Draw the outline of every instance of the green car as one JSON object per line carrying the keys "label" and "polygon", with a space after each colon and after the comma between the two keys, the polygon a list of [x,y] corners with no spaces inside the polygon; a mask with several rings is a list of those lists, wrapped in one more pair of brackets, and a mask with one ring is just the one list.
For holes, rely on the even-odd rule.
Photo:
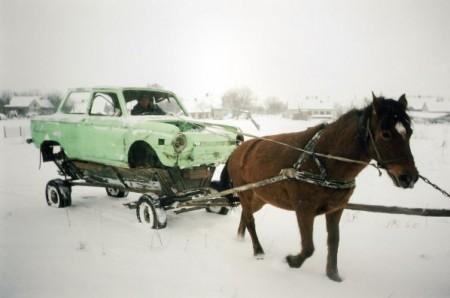
{"label": "green car", "polygon": [[[41,150],[43,162],[54,161],[66,179],[53,183],[57,192],[64,193],[64,186],[85,185],[106,187],[109,195],[122,196],[128,191],[155,194],[159,197],[175,197],[191,191],[210,187],[212,176],[216,167],[225,162],[230,154],[243,139],[239,129],[235,127],[201,122],[190,119],[186,110],[175,94],[169,91],[155,88],[79,88],[69,90],[55,114],[33,118],[31,122],[32,142]],[[56,207],[64,207],[70,203],[59,200]],[[49,193],[46,198],[49,205],[54,204]]]}

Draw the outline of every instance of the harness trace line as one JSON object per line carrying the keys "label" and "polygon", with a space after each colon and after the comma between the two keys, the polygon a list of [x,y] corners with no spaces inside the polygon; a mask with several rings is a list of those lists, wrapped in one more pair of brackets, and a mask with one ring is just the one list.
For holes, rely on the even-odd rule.
{"label": "harness trace line", "polygon": [[[331,159],[349,163],[354,163],[367,166],[371,166],[377,170],[380,177],[382,174],[381,169],[384,168],[382,164],[352,159],[340,156],[336,156],[329,154],[325,154],[314,152],[310,150],[301,148],[282,142],[240,131],[240,134],[244,136],[250,137],[256,139],[270,142],[281,145],[300,152],[316,157],[322,157],[327,159]],[[241,186],[241,187],[231,189],[203,197],[207,200],[223,195],[236,194],[240,192],[263,186],[288,179],[295,179],[293,169],[281,169],[280,175],[257,182]],[[450,194],[432,182],[427,178],[420,174],[419,173],[419,178],[440,192],[448,198],[450,198]],[[378,158],[382,158],[381,157],[374,143],[374,139],[369,126],[369,122],[367,122],[367,128],[369,136],[374,147]],[[347,189],[351,187],[343,187]],[[210,129],[206,128],[204,129],[208,130]]]}
{"label": "harness trace line", "polygon": [[284,146],[289,148],[306,154],[324,158],[329,159],[335,160],[343,162],[361,164],[361,165],[370,166],[374,167],[378,172],[381,177],[382,172],[381,171],[382,167],[379,165],[375,163],[371,162],[367,162],[359,160],[352,159],[340,156],[330,155],[332,154],[326,154],[315,152],[301,148],[282,142],[263,137],[260,137],[252,134],[241,132],[242,135],[261,140],[270,142]]}
{"label": "harness trace line", "polygon": [[326,169],[318,158],[314,152],[314,148],[319,140],[324,128],[323,126],[307,143],[304,148],[308,151],[313,153],[311,156],[319,170],[320,174],[316,174],[306,171],[302,171],[301,168],[305,161],[308,156],[303,151],[300,155],[296,163],[294,163],[293,168],[287,169],[283,169],[284,173],[289,177],[296,180],[318,185],[329,188],[338,189],[347,189],[355,187],[355,180],[344,181],[334,180],[327,178],[327,173]]}

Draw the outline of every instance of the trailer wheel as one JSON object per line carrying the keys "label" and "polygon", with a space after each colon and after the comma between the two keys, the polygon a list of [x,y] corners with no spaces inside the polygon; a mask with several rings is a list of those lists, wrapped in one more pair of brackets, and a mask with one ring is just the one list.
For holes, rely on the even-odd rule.
{"label": "trailer wheel", "polygon": [[116,198],[122,198],[127,197],[128,193],[128,191],[127,191],[112,187],[106,187],[106,192],[108,196]]}
{"label": "trailer wheel", "polygon": [[148,225],[153,229],[164,229],[167,225],[167,219],[166,214],[164,209],[158,206],[158,202],[153,198],[147,195],[142,195],[137,204],[136,212],[138,220],[140,223]]}
{"label": "trailer wheel", "polygon": [[65,181],[61,179],[55,179],[49,181],[46,186],[46,199],[47,203],[50,207],[61,208],[68,207],[72,205],[71,196],[71,186]]}
{"label": "trailer wheel", "polygon": [[222,215],[227,215],[230,209],[228,207],[214,206],[209,206],[211,207],[206,207],[206,211],[210,213],[214,213]]}
{"label": "trailer wheel", "polygon": [[[228,207],[220,206],[208,206],[210,207],[206,207],[205,210],[210,213],[213,213],[221,215],[227,215],[230,209]],[[217,181],[212,181],[210,187],[211,185],[210,193],[216,193],[220,191],[220,188]]]}

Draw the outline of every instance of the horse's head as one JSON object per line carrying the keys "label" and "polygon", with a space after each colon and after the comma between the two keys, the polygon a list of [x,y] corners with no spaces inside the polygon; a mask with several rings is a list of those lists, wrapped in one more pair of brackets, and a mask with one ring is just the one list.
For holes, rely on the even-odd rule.
{"label": "horse's head", "polygon": [[418,173],[410,147],[409,141],[412,134],[410,119],[406,112],[407,102],[405,95],[402,95],[398,100],[386,99],[382,97],[377,97],[372,93],[373,97],[373,101],[371,105],[368,109],[369,115],[368,114],[367,130],[369,145],[369,154],[386,170],[396,186],[404,188],[412,188],[418,179]]}

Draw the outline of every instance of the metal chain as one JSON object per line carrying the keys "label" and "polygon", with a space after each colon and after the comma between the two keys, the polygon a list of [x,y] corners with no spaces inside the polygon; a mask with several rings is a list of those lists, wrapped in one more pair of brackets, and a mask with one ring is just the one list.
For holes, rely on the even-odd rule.
{"label": "metal chain", "polygon": [[426,183],[430,185],[434,188],[439,191],[445,196],[448,198],[450,198],[450,194],[446,191],[441,188],[432,182],[427,178],[419,174],[419,177]]}

